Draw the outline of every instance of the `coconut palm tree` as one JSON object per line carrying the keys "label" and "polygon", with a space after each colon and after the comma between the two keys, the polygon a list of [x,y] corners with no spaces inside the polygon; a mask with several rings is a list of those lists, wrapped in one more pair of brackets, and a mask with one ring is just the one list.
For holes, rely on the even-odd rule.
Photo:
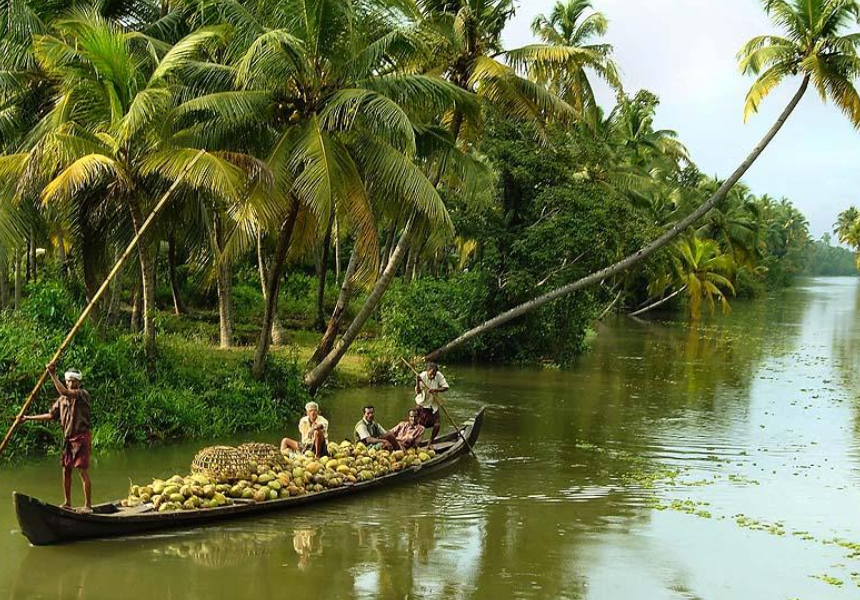
{"label": "coconut palm tree", "polygon": [[578,48],[581,52],[561,70],[544,71],[538,66],[529,74],[536,80],[547,84],[550,90],[571,105],[581,117],[592,124],[598,116],[599,111],[588,71],[592,72],[619,93],[623,90],[617,67],[611,58],[613,46],[603,43],[593,43],[592,38],[604,36],[608,29],[608,21],[602,13],[593,11],[592,0],[568,0],[567,2],[557,1],[549,15],[540,14],[533,20],[532,30],[545,44],[566,48]]}
{"label": "coconut palm tree", "polygon": [[[75,9],[53,23],[51,33],[34,38],[34,57],[55,87],[55,103],[32,132],[29,148],[1,159],[3,175],[14,177],[19,193],[24,196],[39,188],[42,203],[73,204],[95,192],[106,203],[117,203],[127,210],[136,233],[141,226],[159,180],[176,180],[198,153],[180,141],[160,136],[162,118],[179,102],[174,92],[176,76],[189,58],[197,55],[203,46],[220,38],[221,30],[203,28],[170,46],[128,31],[90,9]],[[243,172],[223,156],[207,153],[186,176],[185,184],[219,195],[235,195],[244,182]],[[155,266],[149,239],[144,241],[139,252],[144,304],[144,341],[148,351],[154,348]]]}
{"label": "coconut palm tree", "polygon": [[855,250],[856,255],[855,259],[858,269],[860,269],[860,212],[856,207],[852,206],[847,209],[838,215],[837,221],[834,225],[834,232],[837,236],[840,242],[849,246]]}
{"label": "coconut palm tree", "polygon": [[[758,259],[763,255],[764,245],[761,234],[762,224],[760,210],[755,198],[743,183],[739,183],[727,195],[726,199],[712,210],[697,229],[697,233],[700,237],[714,240],[720,245],[722,252],[730,253],[739,266],[753,267]],[[718,180],[703,176],[699,189],[706,195],[710,195],[722,184]]]}
{"label": "coconut palm tree", "polygon": [[852,206],[838,214],[837,222],[834,225],[834,233],[837,235],[840,242],[855,247],[860,247],[860,212],[856,207]]}
{"label": "coconut palm tree", "polygon": [[227,66],[234,74],[232,89],[202,96],[187,103],[179,117],[195,115],[211,133],[228,140],[249,128],[262,140],[264,161],[274,177],[273,187],[258,186],[250,192],[244,207],[235,209],[248,215],[248,222],[261,222],[277,233],[276,249],[268,267],[266,306],[253,366],[255,376],[263,375],[283,270],[297,231],[313,231],[315,223],[324,229],[333,213],[342,227],[354,229],[362,261],[374,271],[377,258],[377,229],[372,205],[377,198],[389,197],[426,216],[438,227],[451,228],[450,219],[435,189],[414,161],[417,148],[414,125],[426,113],[440,113],[471,101],[466,94],[437,76],[409,73],[398,66],[413,60],[419,49],[414,32],[402,13],[383,1],[331,0],[264,1],[249,5],[230,0],[211,0],[212,18],[227,20],[233,28],[231,45],[226,54]]}
{"label": "coconut palm tree", "polygon": [[[486,105],[491,106],[507,118],[544,124],[549,120],[559,118],[572,120],[577,116],[574,109],[540,83],[522,76],[524,71],[535,70],[559,72],[565,66],[571,65],[574,57],[583,57],[586,51],[576,48],[536,44],[513,50],[504,50],[501,38],[503,28],[514,12],[514,0],[424,0],[416,3],[419,10],[407,15],[416,22],[421,42],[428,50],[401,61],[402,68],[442,74],[444,78],[461,90],[474,94]],[[347,350],[379,303],[410,247],[419,215],[409,213],[387,263],[372,290],[341,338],[323,359],[304,376],[305,383],[313,393],[332,371]],[[435,140],[435,150],[465,141],[476,142],[482,123],[482,113],[462,103],[445,112],[442,121],[448,132],[424,136],[424,142]],[[430,177],[435,186],[445,175],[445,166],[455,157],[450,147],[441,151],[448,158],[424,162],[432,171]]]}
{"label": "coconut palm tree", "polygon": [[686,217],[676,223],[665,233],[633,254],[607,267],[511,309],[470,330],[447,344],[429,353],[427,358],[434,358],[480,335],[567,294],[601,282],[638,264],[671,242],[720,202],[752,165],[780,130],[811,84],[823,99],[833,101],[846,115],[855,128],[860,127],[860,97],[852,82],[860,75],[859,36],[849,29],[860,21],[860,4],[854,0],[811,1],[805,0],[763,0],[764,7],[774,24],[785,32],[785,36],[767,35],[756,37],[743,46],[738,56],[742,73],[758,76],[746,97],[744,116],[748,117],[757,111],[761,101],[783,81],[796,76],[800,76],[800,85],[788,104],[761,141],[715,193]]}
{"label": "coconut palm tree", "polygon": [[722,253],[716,241],[692,236],[686,236],[674,244],[672,259],[676,280],[680,287],[685,288],[691,320],[697,321],[701,319],[701,308],[704,303],[714,312],[716,302],[720,303],[723,312],[729,312],[730,306],[725,294],[729,292],[734,295],[735,291],[731,279],[736,268],[731,255]]}

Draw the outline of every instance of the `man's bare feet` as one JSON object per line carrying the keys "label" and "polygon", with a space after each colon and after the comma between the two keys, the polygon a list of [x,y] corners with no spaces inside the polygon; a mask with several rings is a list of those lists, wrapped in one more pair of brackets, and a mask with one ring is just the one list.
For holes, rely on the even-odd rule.
{"label": "man's bare feet", "polygon": [[78,509],[78,512],[86,514],[91,514],[93,511],[91,507],[89,506],[85,506]]}
{"label": "man's bare feet", "polygon": [[72,508],[70,504],[71,503],[65,502],[63,504],[59,505],[59,508],[69,510],[73,509]]}

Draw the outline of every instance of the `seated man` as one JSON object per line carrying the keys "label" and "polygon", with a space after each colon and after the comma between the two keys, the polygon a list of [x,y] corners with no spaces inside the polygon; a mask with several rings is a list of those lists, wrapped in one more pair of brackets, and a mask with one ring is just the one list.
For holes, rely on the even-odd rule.
{"label": "seated man", "polygon": [[311,449],[317,458],[328,454],[328,421],[319,414],[319,405],[314,401],[306,403],[306,416],[301,419],[298,426],[301,438],[297,441],[290,438],[283,438],[281,442],[281,453],[287,453],[291,451],[304,452]]}
{"label": "seated man", "polygon": [[407,420],[401,422],[384,435],[384,439],[388,441],[394,449],[406,450],[410,448],[417,448],[422,438],[425,428],[418,423],[419,412],[417,408],[411,408],[408,413]]}
{"label": "seated man", "polygon": [[356,423],[354,430],[354,442],[360,442],[369,447],[383,448],[388,450],[392,449],[390,442],[384,438],[386,431],[379,423],[374,420],[375,414],[375,407],[371,405],[363,407],[363,418]]}

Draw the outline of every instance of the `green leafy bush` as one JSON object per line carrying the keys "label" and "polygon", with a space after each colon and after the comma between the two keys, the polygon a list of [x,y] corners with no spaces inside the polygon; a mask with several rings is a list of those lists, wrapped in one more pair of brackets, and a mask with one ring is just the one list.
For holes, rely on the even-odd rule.
{"label": "green leafy bush", "polygon": [[[462,273],[445,280],[420,279],[408,284],[398,283],[392,286],[383,298],[380,311],[381,334],[397,347],[418,353],[434,349],[455,338],[461,333],[484,318],[487,288],[482,276],[477,273]],[[469,353],[468,349],[460,353]]]}
{"label": "green leafy bush", "polygon": [[[87,324],[78,335],[61,362],[61,367],[74,366],[82,370],[85,386],[91,393],[94,443],[96,449],[188,437],[227,435],[238,431],[267,429],[294,417],[306,400],[306,393],[301,385],[301,372],[296,356],[288,359],[269,355],[266,379],[257,382],[250,375],[251,350],[224,352],[174,334],[160,335],[156,359],[148,363],[139,336],[121,335],[103,339]],[[0,415],[9,424],[82,308],[55,282],[46,282],[32,287],[21,311],[0,313],[0,386],[5,400]],[[22,424],[3,458],[22,457],[59,449],[62,433],[56,424]],[[49,382],[28,413],[45,412],[57,395]]]}

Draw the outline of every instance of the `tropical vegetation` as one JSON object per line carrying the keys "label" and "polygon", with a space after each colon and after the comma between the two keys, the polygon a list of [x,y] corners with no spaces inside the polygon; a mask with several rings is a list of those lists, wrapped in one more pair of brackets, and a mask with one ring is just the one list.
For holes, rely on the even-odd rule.
{"label": "tropical vegetation", "polygon": [[[97,305],[75,356],[95,365],[105,354],[121,356],[152,375],[190,342],[243,366],[240,380],[261,394],[273,393],[272,372],[291,373],[311,395],[328,382],[349,351],[365,358],[372,379],[392,377],[399,354],[565,363],[582,351],[591,324],[611,313],[643,314],[656,308],[682,310],[695,322],[705,310],[785,284],[824,256],[805,219],[789,200],[757,195],[739,181],[811,87],[860,126],[860,100],[852,82],[860,74],[859,37],[848,32],[860,16],[856,1],[765,0],[763,6],[783,35],[764,35],[747,42],[738,55],[742,73],[757,76],[745,100],[744,117],[750,117],[781,81],[799,79],[797,91],[765,138],[725,181],[704,175],[676,132],[655,126],[660,100],[648,90],[626,91],[607,36],[610,23],[588,0],[561,0],[533,22],[534,44],[506,49],[502,36],[516,9],[513,0],[220,0],[145,1],[9,0],[0,4],[0,305],[0,327],[17,343],[55,313],[33,309],[51,298],[76,311],[91,299],[158,199],[169,193],[169,206],[138,244],[135,266],[125,266]],[[41,346],[24,359],[10,342],[0,349],[4,388],[17,400],[50,351]],[[616,95],[614,107],[599,105],[598,85]],[[304,392],[290,386],[282,406],[293,406]],[[122,374],[104,368],[104,385]]]}

